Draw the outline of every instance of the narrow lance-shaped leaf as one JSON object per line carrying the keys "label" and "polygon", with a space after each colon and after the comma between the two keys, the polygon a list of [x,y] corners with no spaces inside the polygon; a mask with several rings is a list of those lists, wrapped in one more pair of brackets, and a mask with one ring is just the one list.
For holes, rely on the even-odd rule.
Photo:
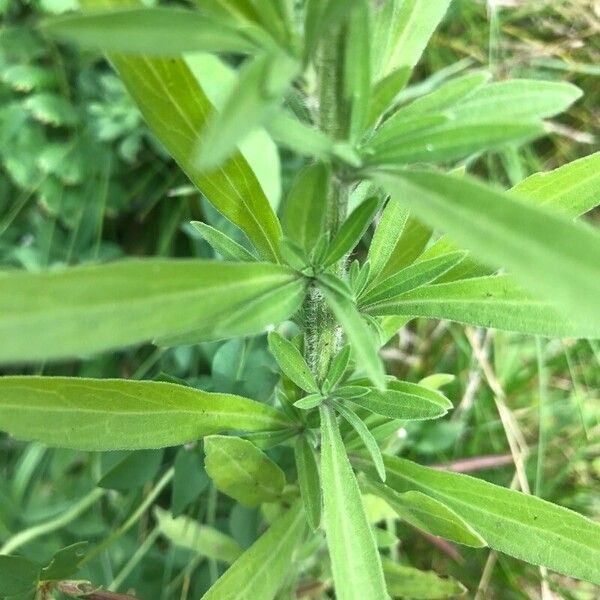
{"label": "narrow lance-shaped leaf", "polygon": [[563,337],[596,338],[600,336],[600,323],[596,321],[584,323],[572,317],[568,317],[549,303],[538,299],[518,286],[507,276],[490,276],[428,286],[411,291],[374,305],[366,309],[372,315],[401,315],[451,320],[466,324],[547,337]]}
{"label": "narrow lance-shaped leaf", "polygon": [[406,85],[410,77],[411,71],[410,67],[400,67],[379,81],[374,87],[371,94],[371,100],[368,117],[368,121],[369,126],[374,126],[377,122],[392,106],[395,98],[403,89]]}
{"label": "narrow lance-shaped leaf", "polygon": [[[76,267],[58,271],[38,273],[17,272],[4,275],[0,292],[0,362],[12,362],[67,358],[121,347],[194,330],[198,339],[216,339],[259,332],[267,325],[284,320],[301,305],[305,285],[291,269],[273,264],[227,263],[212,261],[148,259],[123,261],[105,265]],[[249,305],[283,288],[293,304],[260,304],[264,310],[245,313]]]}
{"label": "narrow lance-shaped leaf", "polygon": [[210,393],[174,384],[145,381],[84,379],[56,377],[32,377],[9,376],[0,378],[0,428],[16,438],[39,442],[54,447],[99,451],[156,448],[179,445],[194,441],[203,436],[229,430],[261,431],[286,429],[292,425],[280,412],[266,405],[241,397],[228,394]]}
{"label": "narrow lance-shaped leaf", "polygon": [[381,480],[385,481],[386,478],[382,455],[379,447],[365,423],[361,420],[359,416],[355,413],[341,401],[334,401],[332,404],[336,410],[353,428],[363,442],[372,459]]}
{"label": "narrow lance-shaped leaf", "polygon": [[319,527],[321,520],[321,486],[318,468],[314,450],[308,441],[305,436],[299,436],[296,441],[294,448],[295,454],[295,460],[300,491],[307,520],[311,528],[315,530]]}
{"label": "narrow lance-shaped leaf", "polygon": [[200,523],[186,516],[181,516],[174,518],[166,511],[156,507],[153,514],[157,520],[160,533],[176,546],[190,550],[199,555],[227,563],[233,563],[242,553],[242,549],[236,541],[229,536],[214,528]]}
{"label": "narrow lance-shaped leaf", "polygon": [[225,259],[233,261],[252,262],[256,261],[256,257],[230,237],[218,230],[205,223],[192,220],[191,224],[213,248],[219,254]]}
{"label": "narrow lance-shaped leaf", "polygon": [[[568,509],[555,505],[536,497],[501,487],[466,475],[435,470],[400,458],[384,457],[388,476],[387,485],[398,492],[418,490],[442,502],[468,522],[475,531],[485,539],[491,548],[528,562],[547,567],[562,574],[600,584],[600,525]],[[366,458],[356,460],[356,465],[369,471],[375,476],[375,471]]]}
{"label": "narrow lance-shaped leaf", "polygon": [[106,10],[85,14],[71,14],[45,20],[42,24],[42,30],[48,35],[86,47],[98,49],[104,52],[133,53],[151,56],[176,56],[188,52],[226,52],[245,53],[257,51],[256,34],[250,37],[242,28],[206,12],[157,7],[152,9],[144,8],[122,8],[115,10]]}
{"label": "narrow lance-shaped leaf", "polygon": [[494,266],[507,268],[513,277],[531,291],[551,299],[593,332],[600,323],[600,234],[589,226],[574,223],[511,195],[501,193],[472,179],[464,177],[459,178],[428,171],[405,172],[375,176],[379,183],[401,195],[416,214],[431,225],[442,228],[457,241]]}
{"label": "narrow lance-shaped leaf", "polygon": [[378,355],[378,349],[372,332],[352,301],[332,289],[325,286],[320,287],[330,307],[338,321],[342,326],[349,342],[352,347],[355,359],[360,369],[365,372],[374,384],[378,387],[385,388],[384,366]]}
{"label": "narrow lance-shaped leaf", "polygon": [[378,198],[374,197],[366,200],[353,211],[342,225],[330,245],[324,266],[329,266],[335,263],[352,250],[359,242],[371,223],[380,206],[380,202]]}
{"label": "narrow lance-shaped leaf", "polygon": [[473,547],[482,547],[486,546],[485,540],[466,522],[457,514],[442,503],[418,491],[411,491],[403,493],[396,492],[387,486],[376,481],[366,478],[361,484],[367,492],[374,494],[385,500],[390,507],[395,511],[401,519],[424,531],[451,541]]}
{"label": "narrow lance-shaped leaf", "polygon": [[297,385],[302,389],[310,393],[314,393],[319,391],[315,378],[305,360],[293,343],[287,340],[277,332],[271,332],[268,337],[269,348],[274,356],[283,372]]}
{"label": "narrow lance-shaped leaf", "polygon": [[282,587],[293,564],[294,552],[300,543],[306,527],[306,523],[301,503],[297,502],[294,506],[276,520],[264,534],[224,573],[202,598],[202,600],[244,600],[251,598],[266,600],[274,600],[278,590]]}
{"label": "narrow lance-shaped leaf", "polygon": [[221,110],[209,119],[201,135],[195,160],[198,168],[204,171],[211,171],[217,168],[235,152],[237,144],[248,134],[263,123],[269,115],[282,101],[284,92],[298,72],[298,65],[293,59],[284,53],[279,52],[274,54],[261,54],[242,66],[236,85]]}
{"label": "narrow lance-shaped leaf", "polygon": [[204,440],[205,460],[205,468],[217,488],[224,493],[246,506],[256,506],[263,502],[273,502],[279,499],[285,485],[285,475],[278,465],[251,442],[238,437],[220,436],[209,436]]}
{"label": "narrow lance-shaped leaf", "polygon": [[284,205],[283,225],[286,237],[294,241],[306,250],[312,250],[322,232],[328,190],[329,174],[329,168],[326,164],[318,162],[308,166],[298,173],[293,183]]}
{"label": "narrow lance-shaped leaf", "polygon": [[388,598],[383,575],[380,556],[377,549],[373,532],[366,516],[358,484],[348,460],[333,409],[327,406],[320,408],[322,439],[322,461],[321,465],[323,488],[324,510],[324,524],[331,561],[336,593],[338,600],[353,600],[357,598],[376,600]]}

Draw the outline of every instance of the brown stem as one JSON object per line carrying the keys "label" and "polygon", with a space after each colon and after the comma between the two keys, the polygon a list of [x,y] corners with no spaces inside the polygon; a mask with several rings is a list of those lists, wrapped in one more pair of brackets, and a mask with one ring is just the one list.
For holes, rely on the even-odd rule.
{"label": "brown stem", "polygon": [[56,588],[64,595],[75,598],[83,598],[87,600],[143,600],[136,596],[111,592],[103,590],[94,586],[90,582],[74,581],[59,581]]}

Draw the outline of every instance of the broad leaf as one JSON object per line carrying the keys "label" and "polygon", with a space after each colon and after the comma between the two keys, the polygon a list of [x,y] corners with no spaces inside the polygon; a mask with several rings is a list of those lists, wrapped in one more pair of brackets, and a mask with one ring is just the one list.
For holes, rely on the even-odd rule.
{"label": "broad leaf", "polygon": [[425,317],[450,320],[466,324],[547,337],[569,337],[592,338],[600,337],[600,324],[598,320],[585,323],[566,316],[549,303],[538,299],[518,286],[508,276],[489,276],[427,286],[400,295],[370,306],[365,310],[374,315],[402,315],[410,317]]}
{"label": "broad leaf", "polygon": [[446,12],[451,0],[391,0],[383,4],[378,17],[380,27],[375,30],[379,35],[374,39],[378,40],[377,46],[381,46],[377,63],[377,71],[381,76],[385,76],[393,70],[403,66],[414,67],[420,58],[430,38]]}
{"label": "broad leaf", "polygon": [[366,373],[371,380],[377,387],[384,388],[385,384],[384,369],[383,364],[378,355],[378,349],[375,341],[375,337],[366,322],[358,311],[354,303],[343,295],[327,287],[322,285],[321,289],[328,303],[336,318],[341,325],[352,348],[356,362],[360,369]]}
{"label": "broad leaf", "polygon": [[[368,394],[354,397],[351,401],[356,405],[368,410],[373,413],[385,416],[392,419],[411,420],[419,420],[436,419],[446,414],[452,407],[452,403],[439,392],[420,385],[399,380],[392,378],[388,378],[386,390],[370,389]],[[352,382],[361,386],[368,383],[365,379]]]}
{"label": "broad leaf", "polygon": [[310,393],[314,393],[319,391],[317,383],[309,367],[304,358],[295,345],[276,332],[271,332],[268,337],[268,343],[270,349],[282,371],[297,385],[302,389]]}
{"label": "broad leaf", "polygon": [[176,546],[190,550],[198,555],[227,563],[232,563],[243,553],[242,549],[236,541],[229,536],[214,528],[200,523],[186,516],[174,518],[166,511],[156,507],[154,513],[160,533]]}
{"label": "broad leaf", "polygon": [[399,271],[394,275],[387,278],[373,286],[364,293],[359,300],[360,306],[366,306],[383,302],[409,291],[417,289],[432,282],[459,263],[465,258],[466,252],[455,251],[428,260],[417,262]]}
{"label": "broad leaf", "polygon": [[255,506],[264,502],[273,502],[279,499],[285,485],[285,475],[278,465],[269,458],[251,442],[237,437],[219,436],[209,436],[204,440],[205,458],[205,468],[217,488],[224,493],[246,506]]}
{"label": "broad leaf", "polygon": [[54,554],[48,565],[41,570],[40,579],[44,581],[66,579],[75,575],[80,568],[80,564],[84,557],[88,546],[88,542],[79,542],[61,549]]}
{"label": "broad leaf", "polygon": [[245,398],[228,394],[210,393],[172,384],[146,381],[79,379],[75,378],[7,376],[0,378],[0,428],[18,439],[33,440],[54,447],[106,451],[110,450],[155,448],[178,445],[194,441],[203,436],[227,430],[263,431],[283,429],[292,425],[284,416],[273,408]]}
{"label": "broad leaf", "polygon": [[526,120],[531,119],[541,119],[557,115],[565,110],[582,95],[580,88],[568,83],[520,79],[497,82],[482,87],[462,102],[455,106],[450,111],[458,120],[488,118],[492,114],[497,120],[508,119]]}
{"label": "broad leaf", "polygon": [[[0,297],[0,362],[30,361],[74,357],[135,344],[168,335],[183,334],[194,330],[197,339],[215,339],[261,332],[266,325],[287,319],[302,303],[304,284],[291,269],[277,265],[240,263],[230,264],[214,261],[147,259],[122,261],[104,265],[75,267],[59,271],[40,273],[13,272],[4,276]],[[265,303],[266,298],[283,289],[291,304]],[[254,301],[260,303],[262,310],[247,311]]]}
{"label": "broad leaf", "polygon": [[370,455],[377,470],[379,476],[382,481],[385,481],[386,477],[381,451],[376,441],[366,425],[361,418],[342,402],[333,400],[332,404],[338,413],[351,425],[362,441]]}
{"label": "broad leaf", "polygon": [[436,600],[453,598],[464,595],[467,590],[461,583],[451,578],[442,578],[433,571],[423,571],[415,568],[397,564],[387,559],[383,562],[384,573],[388,590],[393,597],[404,598],[410,598],[416,600]]}
{"label": "broad leaf", "polygon": [[390,507],[394,509],[401,519],[422,530],[451,541],[473,547],[486,547],[486,542],[474,529],[452,510],[440,502],[418,491],[411,491],[403,493],[396,492],[389,487],[374,480],[365,479],[364,490],[376,495],[385,500]]}
{"label": "broad leaf", "polygon": [[107,52],[144,54],[150,56],[176,56],[188,52],[223,52],[246,53],[256,51],[258,45],[242,28],[236,27],[235,23],[217,19],[214,14],[170,8],[129,8],[114,10],[97,11],[85,14],[71,14],[46,20],[41,26],[44,33],[62,40]]}
{"label": "broad leaf", "polygon": [[308,441],[305,436],[299,436],[294,446],[296,468],[298,476],[298,482],[305,512],[308,523],[314,531],[319,527],[321,520],[321,486],[319,473],[314,449]]}
{"label": "broad leaf", "polygon": [[[537,565],[541,565],[563,574],[600,584],[600,525],[568,509],[555,505],[536,497],[494,485],[482,480],[465,475],[431,469],[400,458],[384,457],[388,477],[387,485],[398,492],[417,490],[445,504],[471,525],[476,532],[483,537],[491,548]],[[356,464],[375,475],[375,471],[367,459],[359,459]]]}
{"label": "broad leaf", "polygon": [[17,556],[0,556],[0,596],[5,597],[16,596],[16,595],[34,591],[36,588],[40,571],[40,567],[25,558]]}
{"label": "broad leaf", "polygon": [[284,205],[283,225],[286,237],[290,239],[306,250],[312,250],[321,234],[323,225],[326,204],[327,190],[329,179],[329,168],[323,163],[316,163],[307,167],[298,173],[293,183]]}
{"label": "broad leaf", "polygon": [[98,487],[123,491],[127,491],[141,488],[153,479],[158,472],[162,464],[163,454],[163,450],[144,450],[130,453],[123,459],[118,462],[104,474],[98,482]]}
{"label": "broad leaf", "polygon": [[324,405],[321,409],[322,453],[321,472],[323,489],[324,511],[324,524],[335,586],[336,596],[340,600],[353,600],[357,598],[372,600],[384,600],[387,596],[380,559],[372,529],[367,519],[358,485],[345,451],[333,408]]}
{"label": "broad leaf", "polygon": [[569,221],[512,195],[504,194],[469,178],[460,178],[427,171],[407,171],[395,174],[377,175],[377,181],[403,197],[415,214],[431,225],[445,230],[455,240],[494,266],[507,268],[515,279],[528,289],[555,302],[592,330],[596,330],[600,324],[600,312],[598,302],[600,295],[600,234],[591,227]]}
{"label": "broad leaf", "polygon": [[191,224],[210,245],[213,249],[225,259],[231,261],[252,262],[256,261],[256,257],[230,237],[218,230],[205,223],[192,220]]}
{"label": "broad leaf", "polygon": [[276,520],[270,527],[219,579],[202,598],[202,600],[245,600],[250,599],[273,600],[289,573],[293,564],[295,551],[299,544],[306,528],[304,514],[301,503],[297,502],[294,506]]}

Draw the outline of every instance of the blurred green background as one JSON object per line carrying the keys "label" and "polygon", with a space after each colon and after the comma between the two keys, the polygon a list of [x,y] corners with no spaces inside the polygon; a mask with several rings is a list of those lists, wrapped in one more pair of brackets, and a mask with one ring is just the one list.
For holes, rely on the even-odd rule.
{"label": "blurred green background", "polygon": [[[201,199],[153,137],[110,68],[99,56],[56,45],[37,34],[35,24],[44,15],[72,9],[75,0],[0,0],[0,268],[36,270],[122,256],[212,256],[211,248],[187,225],[191,219],[203,220],[234,235],[239,234]],[[458,466],[502,485],[519,485],[516,470],[526,475],[532,493],[595,517],[600,518],[600,345],[583,341],[572,343],[528,338],[424,322],[412,322],[384,351],[390,371],[413,382],[433,373],[453,373],[457,378],[444,389],[456,407],[450,417],[432,424],[414,423],[399,431],[389,448],[429,465],[468,461]],[[81,577],[123,592],[132,588],[145,599],[197,598],[226,566],[198,551],[176,546],[158,532],[151,505],[157,505],[219,528],[247,548],[271,516],[239,505],[212,489],[202,467],[202,445],[140,453],[87,454],[20,443],[0,435],[0,547],[19,532],[42,524],[46,530],[18,548],[18,552],[43,562],[61,547],[84,539],[97,549],[81,571]],[[456,0],[417,71],[409,92],[425,89],[462,70],[487,67],[500,79],[510,76],[571,81],[584,89],[585,97],[552,124],[552,134],[533,145],[490,154],[471,165],[471,171],[507,187],[537,170],[550,169],[598,150],[600,78],[600,2],[596,0]],[[263,401],[271,396],[278,377],[263,337],[165,350],[147,346],[81,361],[3,371],[15,373],[163,379],[205,389],[239,393]],[[479,587],[481,598],[517,599],[542,597],[538,569],[505,557],[490,558],[486,552],[439,544],[403,524],[387,522],[374,505],[373,515],[401,538],[390,551],[419,567],[458,577],[473,596]],[[551,577],[549,587],[559,598],[598,599],[599,589],[561,577]],[[307,597],[329,597],[313,583],[328,581],[319,548],[305,560]],[[284,189],[298,163],[285,152],[281,157],[281,178]],[[286,448],[278,448],[272,453],[291,474],[294,457]],[[90,507],[84,502],[101,478],[105,491]],[[174,464],[174,479],[163,487],[160,478]],[[480,458],[491,456],[494,467],[481,469]]]}

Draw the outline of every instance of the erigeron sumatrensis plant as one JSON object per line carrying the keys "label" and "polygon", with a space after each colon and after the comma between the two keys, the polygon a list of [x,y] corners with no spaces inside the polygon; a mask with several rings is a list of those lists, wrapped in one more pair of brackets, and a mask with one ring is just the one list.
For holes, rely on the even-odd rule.
{"label": "erigeron sumatrensis plant", "polygon": [[[413,69],[451,0],[308,0],[304,2],[257,0],[198,1],[196,9],[141,8],[126,0],[84,0],[83,11],[44,23],[45,34],[104,51],[155,134],[204,196],[248,237],[247,247],[202,222],[195,226],[224,260],[126,260],[39,273],[3,273],[0,279],[0,362],[14,364],[69,359],[150,341],[165,347],[268,333],[269,347],[281,370],[281,382],[270,405],[236,395],[213,393],[165,382],[12,376],[0,378],[0,428],[15,437],[58,447],[92,451],[131,450],[170,447],[203,439],[207,471],[217,489],[248,506],[270,503],[278,514],[264,534],[231,565],[203,597],[208,600],[277,598],[283,588],[293,593],[302,580],[298,556],[326,543],[335,598],[368,600],[417,595],[409,586],[423,576],[441,598],[461,593],[461,584],[400,566],[379,550],[361,498],[365,492],[382,498],[405,521],[426,532],[466,546],[489,548],[569,576],[600,584],[600,526],[571,510],[475,478],[422,466],[382,451],[404,421],[442,418],[453,406],[431,381],[415,384],[386,376],[378,351],[401,326],[419,316],[538,336],[594,338],[600,336],[600,234],[577,219],[596,205],[600,191],[600,153],[526,180],[505,193],[465,173],[471,159],[488,150],[535,139],[545,133],[544,120],[568,108],[581,94],[573,85],[526,80],[493,81],[482,70],[455,77],[425,92],[406,87]],[[281,146],[305,159],[277,215],[243,141],[261,127]],[[68,578],[76,569],[78,553],[72,552],[73,569],[41,571],[19,557],[4,557],[0,569],[25,575],[0,582],[0,595],[48,593],[48,582]],[[213,80],[218,55],[243,59],[224,98],[223,79]],[[295,470],[288,475],[264,451],[282,445],[294,448]],[[371,240],[361,260],[349,258],[361,240]]]}

